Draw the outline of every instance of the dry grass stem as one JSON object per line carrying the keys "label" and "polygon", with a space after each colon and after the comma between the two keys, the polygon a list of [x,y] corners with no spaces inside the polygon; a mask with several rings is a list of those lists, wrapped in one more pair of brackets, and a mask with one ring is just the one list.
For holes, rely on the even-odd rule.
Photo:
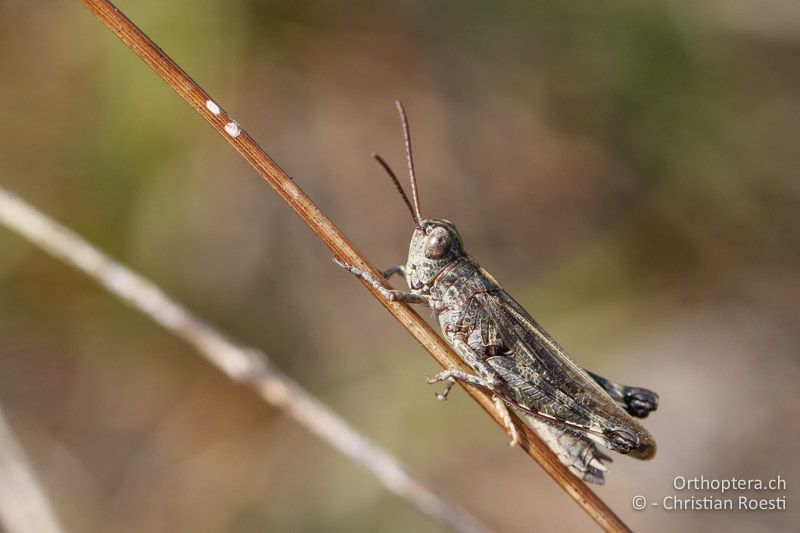
{"label": "dry grass stem", "polygon": [[[82,0],[83,4],[200,114],[210,123],[275,190],[326,244],[336,256],[379,279],[379,273],[336,227],[233,118],[137,27],[110,2],[103,0]],[[583,483],[568,471],[546,445],[515,415],[514,420],[520,434],[521,446],[575,501],[605,531],[630,531],[612,510]],[[407,305],[388,302],[380,296],[374,288],[366,286],[383,305],[430,353],[439,364],[446,368],[465,368],[457,356],[439,335]],[[466,386],[468,392],[502,428],[504,424],[495,410],[490,396],[474,387]]]}

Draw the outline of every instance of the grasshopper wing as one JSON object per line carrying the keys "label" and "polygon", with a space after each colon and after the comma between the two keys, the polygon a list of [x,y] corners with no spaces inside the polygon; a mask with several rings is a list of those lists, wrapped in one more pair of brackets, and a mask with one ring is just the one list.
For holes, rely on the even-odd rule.
{"label": "grasshopper wing", "polygon": [[581,368],[566,353],[512,297],[499,288],[476,296],[483,310],[488,316],[503,342],[505,349],[502,354],[489,357],[487,361],[509,385],[501,393],[504,400],[529,414],[558,422],[615,451],[641,459],[648,459],[654,456],[656,448],[654,439],[645,429],[613,401],[611,397]]}

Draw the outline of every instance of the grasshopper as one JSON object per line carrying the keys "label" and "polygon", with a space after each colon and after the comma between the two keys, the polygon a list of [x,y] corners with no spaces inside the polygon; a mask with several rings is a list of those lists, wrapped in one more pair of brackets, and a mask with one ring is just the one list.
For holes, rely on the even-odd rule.
{"label": "grasshopper", "polygon": [[462,239],[453,223],[443,219],[425,219],[421,216],[408,119],[402,104],[398,100],[397,105],[402,122],[413,205],[390,166],[378,154],[373,154],[398,189],[415,223],[406,264],[394,266],[381,273],[386,280],[396,273],[405,278],[410,291],[391,290],[368,273],[334,259],[339,265],[376,288],[386,300],[428,306],[432,311],[446,340],[472,372],[448,369],[429,379],[428,383],[446,382],[443,392],[436,395],[439,400],[445,400],[454,384],[459,381],[484,389],[493,396],[494,405],[511,436],[511,447],[518,442],[517,430],[510,418],[509,407],[521,412],[535,431],[575,475],[587,481],[602,484],[607,467],[602,462],[610,460],[596,445],[640,459],[651,459],[657,450],[654,438],[632,417],[643,418],[658,407],[658,395],[650,390],[616,383],[581,368],[503,287],[465,251]]}

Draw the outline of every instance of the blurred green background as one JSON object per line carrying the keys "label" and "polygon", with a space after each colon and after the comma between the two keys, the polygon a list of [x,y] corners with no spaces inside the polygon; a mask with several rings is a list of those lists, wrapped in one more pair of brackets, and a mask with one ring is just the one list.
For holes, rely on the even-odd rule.
{"label": "blurred green background", "polygon": [[[400,98],[410,113],[423,214],[456,222],[470,251],[582,364],[605,376],[659,391],[662,406],[646,423],[659,442],[659,455],[649,464],[617,456],[600,495],[635,529],[646,531],[797,531],[800,521],[791,493],[800,467],[800,359],[800,180],[800,8],[792,0],[688,2],[333,2],[230,0],[119,1],[118,5],[231,113],[355,243],[381,268],[404,260],[412,227],[406,208],[369,154],[377,150],[401,172],[404,166],[401,130],[392,100]],[[461,390],[439,404],[423,379],[437,370],[434,362],[354,280],[333,265],[327,250],[222,139],[77,2],[0,0],[0,182],[153,280],[240,341],[260,347],[287,373],[407,463],[435,487],[500,531],[593,531],[595,525],[523,453],[508,450],[505,437]],[[439,531],[435,525],[321,442],[204,363],[190,348],[5,229],[0,229],[0,399],[68,531]],[[788,512],[633,512],[629,502],[636,493],[657,501],[671,493],[675,475],[786,479],[789,486]]]}

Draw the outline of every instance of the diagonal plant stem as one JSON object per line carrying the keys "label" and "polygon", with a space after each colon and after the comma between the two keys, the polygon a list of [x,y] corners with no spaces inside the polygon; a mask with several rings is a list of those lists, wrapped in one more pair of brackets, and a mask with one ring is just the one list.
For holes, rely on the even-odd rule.
{"label": "diagonal plant stem", "polygon": [[[272,365],[266,355],[255,349],[239,345],[166,295],[158,286],[105,255],[82,237],[51,219],[0,186],[0,223],[64,262],[78,269],[119,299],[135,308],[194,347],[204,358],[234,381],[248,384],[269,404],[286,412],[300,424],[372,474],[389,490],[409,501],[424,513],[454,530],[469,533],[485,532],[489,530],[463,509],[434,492],[407,470],[398,459],[351,427],[347,422]],[[3,424],[0,418],[0,479],[3,473]],[[0,517],[4,507],[0,497]],[[52,529],[35,529],[39,531],[59,531]]]}
{"label": "diagonal plant stem", "polygon": [[[218,104],[139,28],[107,0],[81,0],[85,7],[110,29],[157,74],[220,133],[233,147],[309,226],[338,258],[380,279],[379,273],[341,232],[232,117],[225,112]],[[549,448],[516,415],[511,416],[520,436],[520,445],[575,501],[605,531],[630,531],[627,527],[605,503],[563,465]],[[468,370],[452,350],[418,314],[407,305],[385,300],[376,289],[365,282],[365,286],[378,300],[423,346],[443,368],[457,368]],[[490,395],[474,387],[462,384],[467,391],[505,431],[504,422],[496,412]]]}
{"label": "diagonal plant stem", "polygon": [[0,410],[0,523],[8,533],[24,533],[34,531],[42,533],[59,533],[63,531],[43,489],[37,479],[22,447],[18,441],[2,410]]}

